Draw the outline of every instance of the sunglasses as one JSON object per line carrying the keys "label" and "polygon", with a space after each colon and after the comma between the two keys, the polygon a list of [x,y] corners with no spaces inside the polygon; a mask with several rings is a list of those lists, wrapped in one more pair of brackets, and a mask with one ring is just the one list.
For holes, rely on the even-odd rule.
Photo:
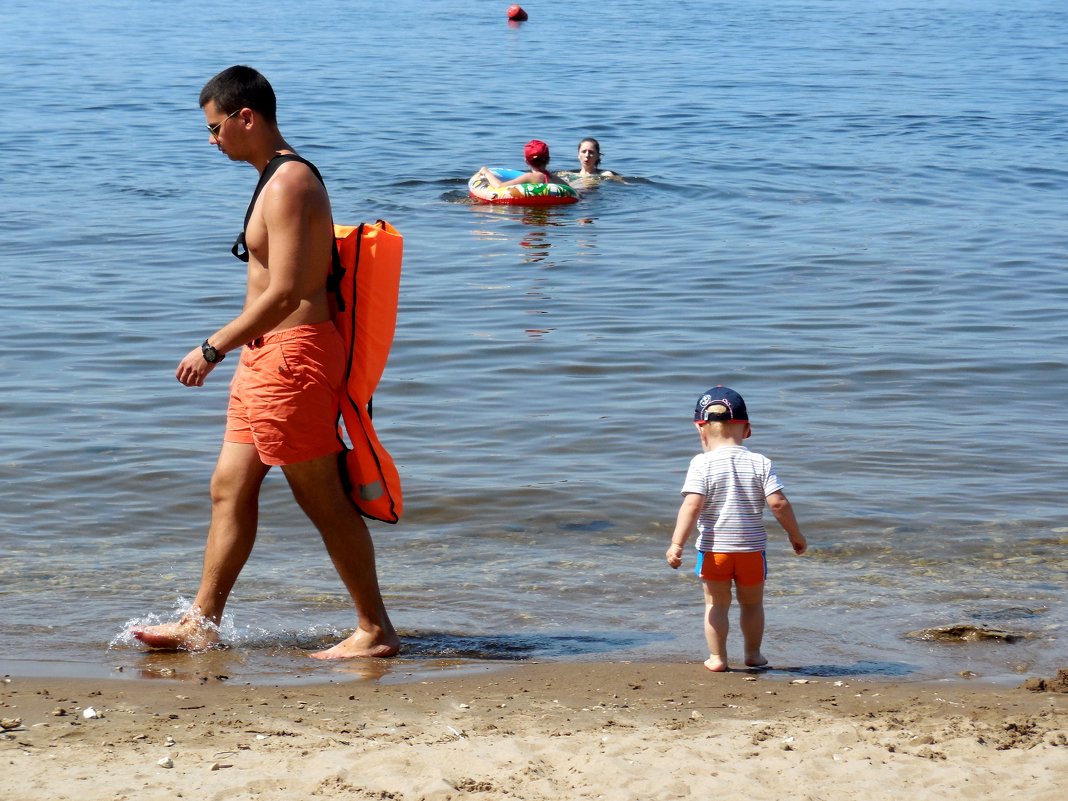
{"label": "sunglasses", "polygon": [[217,138],[224,123],[235,116],[240,113],[241,109],[238,109],[233,112],[225,118],[225,119],[214,125],[205,125],[211,137]]}

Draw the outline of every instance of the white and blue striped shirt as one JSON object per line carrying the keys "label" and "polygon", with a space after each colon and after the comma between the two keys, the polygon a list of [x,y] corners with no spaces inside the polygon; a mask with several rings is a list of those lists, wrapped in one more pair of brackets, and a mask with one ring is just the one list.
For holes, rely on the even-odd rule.
{"label": "white and blue striped shirt", "polygon": [[769,459],[742,446],[719,446],[712,451],[699,454],[692,459],[682,491],[683,494],[697,493],[705,497],[697,524],[699,535],[696,545],[698,551],[728,553],[765,551],[767,543],[767,534],[763,522],[763,512],[766,496],[783,489]]}

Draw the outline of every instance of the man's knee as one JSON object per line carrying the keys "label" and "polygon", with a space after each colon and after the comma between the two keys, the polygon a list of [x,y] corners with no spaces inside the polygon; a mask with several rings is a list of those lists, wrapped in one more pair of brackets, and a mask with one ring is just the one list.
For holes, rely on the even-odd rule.
{"label": "man's knee", "polygon": [[234,506],[255,502],[258,497],[258,484],[253,488],[249,488],[237,477],[225,472],[221,472],[217,470],[213,475],[210,482],[210,496],[213,507],[228,506]]}
{"label": "man's knee", "polygon": [[225,453],[220,457],[210,480],[210,493],[213,504],[236,503],[253,501],[257,498],[261,484],[269,468],[256,460],[237,458],[227,458]]}

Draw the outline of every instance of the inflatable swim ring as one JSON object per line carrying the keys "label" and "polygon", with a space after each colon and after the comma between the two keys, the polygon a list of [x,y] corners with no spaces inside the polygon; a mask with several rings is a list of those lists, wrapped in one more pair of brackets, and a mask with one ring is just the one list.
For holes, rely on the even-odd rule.
{"label": "inflatable swim ring", "polygon": [[[565,204],[577,201],[579,196],[572,187],[563,183],[527,183],[501,187],[492,187],[485,177],[476,172],[468,182],[469,194],[478,200],[489,203],[534,206]],[[523,174],[524,171],[510,169],[492,168],[493,174],[505,182]]]}

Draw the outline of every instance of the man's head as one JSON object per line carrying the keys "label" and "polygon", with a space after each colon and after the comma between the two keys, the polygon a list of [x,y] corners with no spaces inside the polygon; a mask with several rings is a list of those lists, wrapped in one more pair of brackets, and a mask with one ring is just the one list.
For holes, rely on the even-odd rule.
{"label": "man's head", "polygon": [[256,112],[267,122],[276,124],[276,98],[272,87],[265,77],[253,68],[239,65],[226,69],[209,80],[200,93],[199,104],[201,108],[206,108],[209,103],[214,103],[217,111],[229,116],[247,107]]}

